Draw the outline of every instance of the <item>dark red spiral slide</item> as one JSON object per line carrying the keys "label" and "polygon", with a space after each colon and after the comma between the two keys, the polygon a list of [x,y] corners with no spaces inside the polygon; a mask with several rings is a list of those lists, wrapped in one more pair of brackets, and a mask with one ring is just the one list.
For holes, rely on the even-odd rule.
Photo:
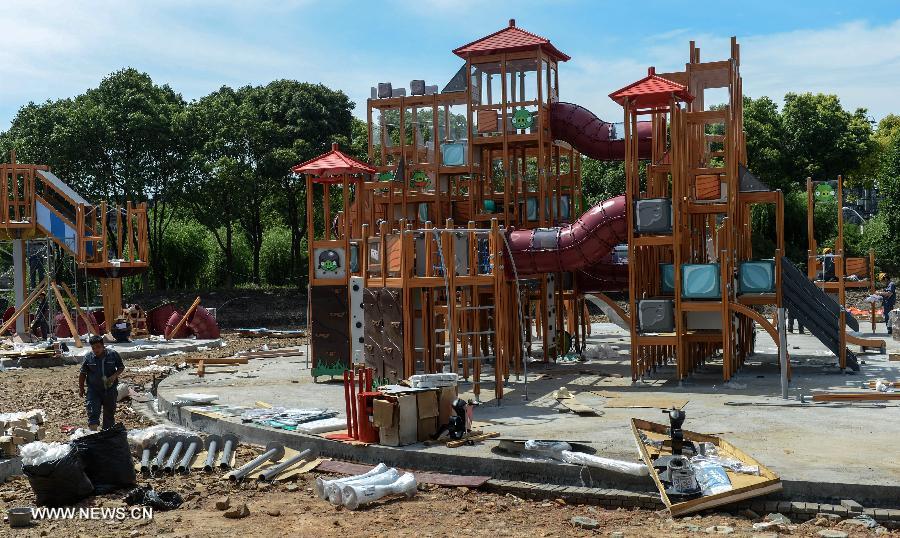
{"label": "dark red spiral slide", "polygon": [[[520,277],[555,272],[574,272],[581,291],[611,291],[627,289],[628,283],[627,264],[613,263],[612,253],[615,246],[627,241],[627,209],[624,195],[606,201],[590,209],[575,222],[563,227],[510,232],[508,239],[513,262]],[[597,160],[623,160],[625,152],[624,141],[616,130],[618,126],[603,121],[584,107],[570,103],[558,102],[551,105],[550,117],[551,133],[555,139],[565,141],[582,154]],[[650,158],[651,122],[638,122],[639,158]]]}

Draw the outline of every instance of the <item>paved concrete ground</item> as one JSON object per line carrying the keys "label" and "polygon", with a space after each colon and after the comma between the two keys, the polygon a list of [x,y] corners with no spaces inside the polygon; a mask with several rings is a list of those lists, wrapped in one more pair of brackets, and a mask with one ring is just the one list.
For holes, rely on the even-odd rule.
{"label": "paved concrete ground", "polygon": [[[848,375],[835,367],[836,358],[810,335],[790,335],[793,370],[789,401],[782,401],[775,345],[763,331],[759,331],[756,354],[729,384],[721,381],[721,364],[710,364],[682,383],[673,380],[674,368],[663,367],[651,378],[632,384],[627,333],[612,324],[594,324],[590,345],[608,344],[605,357],[574,364],[530,365],[527,399],[524,378],[511,378],[500,406],[492,398],[492,383],[484,383],[481,398],[484,404],[475,411],[476,420],[506,438],[562,439],[588,442],[601,455],[635,461],[637,454],[629,423],[631,417],[667,422],[657,406],[686,401],[687,429],[721,435],[774,470],[785,482],[785,490],[809,500],[841,495],[879,503],[885,494],[895,506],[900,498],[900,465],[893,456],[900,431],[900,406],[897,402],[846,404],[800,404],[798,398],[815,390],[862,390],[863,383],[880,378],[900,379],[900,362],[889,363],[885,354],[861,354],[862,372]],[[202,380],[183,372],[165,379],[158,391],[164,406],[185,392],[217,394],[219,403],[251,406],[258,400],[285,407],[329,407],[344,412],[343,386],[339,381],[312,383],[304,357],[252,360],[248,365],[227,368],[238,373],[210,373]],[[494,442],[457,449],[416,445],[402,448],[408,458],[419,459],[421,454],[446,454],[456,462],[460,457],[478,458],[487,475],[509,458],[491,451]],[[579,400],[599,411],[599,417],[582,417],[561,411],[551,392],[563,386],[578,394]],[[184,412],[174,411],[169,416],[184,423]],[[900,350],[900,342],[888,340],[888,350]],[[612,407],[624,403],[649,406],[644,408]],[[460,391],[470,397],[471,384],[463,384]],[[616,397],[603,397],[591,391],[603,391]]]}

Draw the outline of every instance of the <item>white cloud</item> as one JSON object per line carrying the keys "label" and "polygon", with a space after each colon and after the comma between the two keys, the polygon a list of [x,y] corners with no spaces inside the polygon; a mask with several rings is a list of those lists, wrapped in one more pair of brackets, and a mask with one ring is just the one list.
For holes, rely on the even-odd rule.
{"label": "white cloud", "polygon": [[[898,112],[897,97],[900,84],[900,23],[899,19],[881,24],[855,21],[824,29],[807,29],[781,33],[737,36],[741,47],[741,69],[745,95],[753,97],[768,96],[780,101],[786,93],[819,92],[837,94],[845,108],[865,107],[876,120],[891,112]],[[644,76],[648,66],[655,65],[659,71],[682,70],[688,55],[688,39],[694,39],[700,48],[702,61],[728,58],[730,36],[700,33],[678,30],[664,37],[658,36],[634,43],[629,49],[639,52],[635,56],[612,58],[601,51],[573,54],[573,59],[560,73],[562,98],[583,104],[608,121],[621,121],[622,110],[607,97],[609,93]]]}

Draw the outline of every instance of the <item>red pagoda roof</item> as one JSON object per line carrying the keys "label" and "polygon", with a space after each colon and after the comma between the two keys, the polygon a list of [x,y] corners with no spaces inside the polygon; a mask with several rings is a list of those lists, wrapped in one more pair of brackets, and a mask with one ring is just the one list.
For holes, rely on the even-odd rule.
{"label": "red pagoda roof", "polygon": [[557,61],[568,61],[570,57],[557,49],[548,39],[526,31],[515,26],[515,19],[510,19],[509,26],[498,31],[453,50],[454,54],[463,58],[471,56],[486,55],[501,52],[522,51],[541,48]]}
{"label": "red pagoda roof", "polygon": [[345,174],[375,174],[375,169],[369,165],[352,158],[340,151],[337,143],[333,143],[331,151],[293,167],[291,170],[296,173],[310,174],[320,176],[316,181],[323,182],[332,182],[341,180],[338,176]]}
{"label": "red pagoda roof", "polygon": [[668,105],[672,97],[688,102],[692,101],[694,97],[689,92],[685,86],[656,75],[655,68],[650,67],[646,77],[610,94],[609,97],[619,104],[623,106],[625,98],[630,98],[637,108],[651,108]]}

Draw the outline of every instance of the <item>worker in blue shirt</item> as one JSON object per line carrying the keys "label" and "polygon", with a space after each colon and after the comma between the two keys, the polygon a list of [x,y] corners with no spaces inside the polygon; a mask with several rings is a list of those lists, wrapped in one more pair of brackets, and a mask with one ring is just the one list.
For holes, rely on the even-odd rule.
{"label": "worker in blue shirt", "polygon": [[887,277],[885,273],[879,273],[879,279],[885,287],[883,291],[878,292],[882,299],[884,318],[888,334],[892,334],[892,324],[890,318],[890,313],[893,309],[896,303],[896,296],[895,283]]}
{"label": "worker in blue shirt", "polygon": [[89,429],[95,431],[101,426],[100,419],[102,410],[102,429],[108,429],[115,425],[115,414],[118,392],[117,388],[119,375],[124,371],[124,365],[120,356],[116,351],[106,349],[102,336],[92,335],[89,340],[92,350],[86,354],[79,375],[79,391],[81,396],[85,398]]}

